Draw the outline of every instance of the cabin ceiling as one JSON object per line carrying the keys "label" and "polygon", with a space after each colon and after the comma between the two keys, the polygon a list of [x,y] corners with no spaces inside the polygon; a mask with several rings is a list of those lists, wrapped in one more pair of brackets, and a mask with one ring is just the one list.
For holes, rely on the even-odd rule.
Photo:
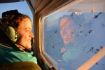
{"label": "cabin ceiling", "polygon": [[105,12],[105,7],[104,9],[105,5],[105,0],[30,0],[37,14],[38,13],[41,15],[48,15],[50,13],[54,12],[54,11],[59,9],[57,8],[60,8],[59,11],[60,11],[62,10],[60,10],[62,6],[62,8],[65,7],[63,8],[65,9],[61,9],[64,11],[65,10],[76,12]]}

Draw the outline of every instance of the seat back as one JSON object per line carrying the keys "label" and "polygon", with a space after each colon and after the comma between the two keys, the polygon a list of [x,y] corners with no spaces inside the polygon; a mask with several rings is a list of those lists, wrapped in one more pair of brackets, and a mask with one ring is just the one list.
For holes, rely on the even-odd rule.
{"label": "seat back", "polygon": [[12,63],[2,64],[0,64],[0,70],[41,70],[41,68],[36,64],[32,62],[16,62]]}

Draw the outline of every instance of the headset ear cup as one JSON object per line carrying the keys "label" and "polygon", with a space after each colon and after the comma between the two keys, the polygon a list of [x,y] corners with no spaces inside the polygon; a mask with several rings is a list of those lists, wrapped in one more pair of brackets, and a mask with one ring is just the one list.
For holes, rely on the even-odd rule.
{"label": "headset ear cup", "polygon": [[18,36],[15,30],[12,26],[8,26],[6,32],[6,33],[9,38],[10,39],[14,42],[16,42],[18,37]]}

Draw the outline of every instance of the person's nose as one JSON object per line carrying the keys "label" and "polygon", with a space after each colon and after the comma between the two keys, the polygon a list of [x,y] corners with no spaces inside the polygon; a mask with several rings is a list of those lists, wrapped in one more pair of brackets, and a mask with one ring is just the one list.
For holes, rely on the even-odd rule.
{"label": "person's nose", "polygon": [[32,32],[30,32],[30,37],[33,38],[34,36]]}

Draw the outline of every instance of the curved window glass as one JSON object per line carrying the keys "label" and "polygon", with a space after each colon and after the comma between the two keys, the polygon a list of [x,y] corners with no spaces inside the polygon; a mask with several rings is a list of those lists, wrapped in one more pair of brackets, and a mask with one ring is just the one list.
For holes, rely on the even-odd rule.
{"label": "curved window glass", "polygon": [[[98,9],[102,6],[99,6],[99,8],[96,8],[97,7],[95,3],[94,7],[95,6],[96,9],[92,8],[90,9],[89,7],[91,6],[81,8],[79,10],[80,5],[82,4],[77,4],[73,6],[75,8],[70,9],[69,10],[70,6],[65,8],[61,11],[53,12],[55,13],[51,14],[44,18],[44,49],[46,53],[56,66],[57,66],[58,70],[94,70],[104,70],[105,68],[105,18],[105,13],[102,8],[100,9]],[[87,9],[86,8],[91,10],[83,11],[83,9]],[[88,2],[86,2],[86,5],[84,4],[81,5],[87,6]],[[79,6],[77,10],[77,8],[76,6]],[[97,5],[99,5],[98,3]]]}

